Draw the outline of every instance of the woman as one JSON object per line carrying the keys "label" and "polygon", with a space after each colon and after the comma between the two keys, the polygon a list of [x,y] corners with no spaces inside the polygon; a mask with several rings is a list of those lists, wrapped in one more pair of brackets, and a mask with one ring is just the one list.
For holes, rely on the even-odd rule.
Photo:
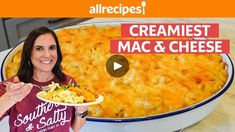
{"label": "woman", "polygon": [[77,132],[82,127],[85,122],[85,118],[84,117],[87,113],[87,107],[70,107],[58,105],[53,104],[42,101],[36,98],[36,93],[41,90],[37,87],[33,87],[32,83],[41,86],[45,86],[53,82],[57,82],[61,84],[68,84],[71,80],[75,83],[74,79],[63,73],[61,69],[62,54],[56,34],[51,30],[45,27],[41,27],[32,31],[28,36],[24,43],[21,60],[18,72],[16,76],[6,81],[9,82],[9,81],[14,82],[7,86],[3,84],[0,86],[0,119],[4,118],[5,116],[9,115],[9,119],[10,131],[17,131],[21,132],[28,131],[43,131],[64,132],[69,131],[70,127]]}

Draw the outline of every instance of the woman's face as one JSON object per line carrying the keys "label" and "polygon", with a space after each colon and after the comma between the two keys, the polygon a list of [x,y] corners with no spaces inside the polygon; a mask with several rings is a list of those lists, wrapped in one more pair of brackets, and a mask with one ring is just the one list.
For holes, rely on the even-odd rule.
{"label": "woman's face", "polygon": [[34,71],[37,72],[51,72],[53,68],[56,63],[57,59],[57,50],[56,43],[52,35],[48,33],[49,34],[45,34],[41,35],[35,40],[34,45],[32,50],[31,61],[34,66]]}

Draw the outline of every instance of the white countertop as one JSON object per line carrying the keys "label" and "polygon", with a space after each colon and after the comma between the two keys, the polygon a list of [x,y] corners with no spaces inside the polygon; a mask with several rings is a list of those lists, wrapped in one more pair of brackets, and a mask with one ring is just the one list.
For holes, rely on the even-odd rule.
{"label": "white countertop", "polygon": [[[199,122],[189,127],[184,129],[184,132],[199,132],[197,131],[206,132],[235,132],[235,111],[234,113],[235,107],[235,88],[234,83],[233,83],[226,93],[222,95],[221,99],[219,103],[215,109],[205,118]],[[234,38],[235,32],[235,18],[224,18],[214,19],[216,18],[211,19],[207,18],[198,19],[189,18],[191,19],[179,18],[141,18],[135,18],[137,19],[129,18],[131,19],[125,18],[124,19],[118,18],[113,19],[101,18],[96,18],[83,22],[84,23],[90,22],[117,21],[136,21],[141,22],[141,21],[164,23],[215,23],[219,23],[220,27],[220,38],[223,39],[230,39],[230,51],[231,53],[229,54],[233,61],[234,63],[235,57],[235,36]],[[9,129],[6,125],[8,118],[7,118],[0,122],[0,125],[1,131],[3,127],[5,131]],[[0,64],[2,64],[3,59],[9,50],[1,52],[0,53]]]}

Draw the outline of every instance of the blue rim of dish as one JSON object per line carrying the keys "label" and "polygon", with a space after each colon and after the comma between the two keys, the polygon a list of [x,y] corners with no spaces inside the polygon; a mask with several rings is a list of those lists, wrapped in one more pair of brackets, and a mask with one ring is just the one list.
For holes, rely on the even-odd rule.
{"label": "blue rim of dish", "polygon": [[[145,116],[141,117],[125,118],[109,118],[89,117],[88,115],[87,120],[89,121],[100,122],[113,123],[117,123],[134,122],[145,121],[150,120],[164,118],[184,113],[185,112],[190,111],[197,108],[202,106],[210,102],[219,97],[225,92],[227,91],[227,90],[231,85],[233,81],[234,77],[234,66],[232,61],[229,55],[225,54],[228,58],[231,64],[231,68],[232,72],[231,73],[231,77],[227,84],[224,86],[222,90],[217,93],[213,95],[209,98],[197,104],[175,111],[161,114],[155,115]],[[1,66],[1,78],[2,82],[4,78],[3,73],[3,66],[5,62],[7,57],[14,49],[20,45],[23,41],[21,41],[18,45],[14,46],[7,54],[4,59]],[[95,22],[85,23],[85,22],[80,24],[76,24],[79,25],[95,24],[99,23],[97,24],[107,23],[105,22]],[[118,23],[123,21],[113,21],[113,23]],[[68,28],[66,27],[59,27],[62,28]],[[56,30],[60,28],[58,28],[53,29]],[[69,26],[69,27],[73,27],[74,26]],[[124,20],[123,23],[125,23]],[[77,25],[73,25],[75,26]]]}

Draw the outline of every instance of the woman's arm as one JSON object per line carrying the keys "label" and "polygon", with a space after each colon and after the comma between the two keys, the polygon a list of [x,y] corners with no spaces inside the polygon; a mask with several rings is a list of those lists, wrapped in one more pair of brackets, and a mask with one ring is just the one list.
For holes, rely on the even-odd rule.
{"label": "woman's arm", "polygon": [[2,117],[6,111],[12,107],[15,103],[15,102],[10,99],[6,94],[5,94],[1,96],[0,99],[0,107],[1,105],[0,112],[0,117]]}
{"label": "woman's arm", "polygon": [[73,121],[72,128],[74,132],[79,132],[80,128],[85,124],[86,120],[86,118],[82,118],[77,116],[76,115]]}
{"label": "woman's arm", "polygon": [[74,132],[79,132],[79,131],[84,124],[85,124],[86,120],[86,118],[85,118],[87,114],[88,107],[87,106],[84,106],[80,107],[75,107],[76,111],[75,109],[75,116],[72,123],[72,128]]}

